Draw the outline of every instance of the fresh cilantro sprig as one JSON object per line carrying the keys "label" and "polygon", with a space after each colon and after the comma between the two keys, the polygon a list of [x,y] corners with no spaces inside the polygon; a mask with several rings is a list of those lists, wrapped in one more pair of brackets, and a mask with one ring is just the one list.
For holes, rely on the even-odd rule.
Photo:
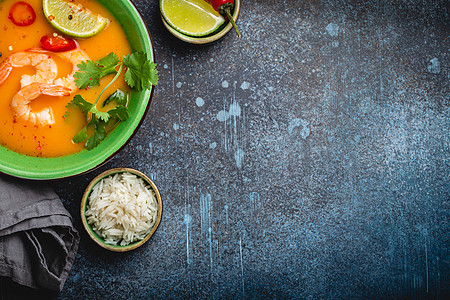
{"label": "fresh cilantro sprig", "polygon": [[[156,64],[149,60],[145,52],[136,52],[125,56],[121,62],[115,53],[111,53],[97,61],[86,61],[78,64],[79,70],[74,74],[75,82],[79,89],[83,89],[100,85],[100,79],[110,74],[116,73],[114,77],[100,93],[93,104],[85,100],[81,95],[77,94],[67,106],[69,110],[73,107],[78,107],[85,115],[87,123],[72,139],[74,143],[80,143],[86,141],[85,146],[87,150],[93,149],[106,137],[107,133],[106,127],[111,119],[115,119],[120,121],[124,121],[128,118],[127,95],[123,92],[118,90],[107,98],[103,103],[102,108],[114,100],[117,105],[108,111],[101,111],[97,108],[97,104],[105,90],[115,82],[125,67],[126,69],[124,77],[127,84],[132,88],[139,91],[146,89],[151,89],[158,81],[158,72],[156,69]],[[89,135],[88,130],[89,126],[93,128],[93,133]],[[68,110],[65,117],[69,116]]]}

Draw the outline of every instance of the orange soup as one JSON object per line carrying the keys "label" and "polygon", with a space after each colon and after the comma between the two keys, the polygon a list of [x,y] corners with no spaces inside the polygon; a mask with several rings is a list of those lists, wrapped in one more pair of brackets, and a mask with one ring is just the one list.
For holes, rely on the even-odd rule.
{"label": "orange soup", "polygon": [[[55,122],[50,125],[35,125],[29,121],[16,118],[11,103],[12,99],[21,88],[21,79],[24,74],[33,75],[37,72],[31,65],[13,69],[6,81],[0,87],[0,144],[14,151],[30,156],[43,157],[52,157],[65,156],[81,151],[84,147],[84,143],[74,144],[72,139],[76,133],[86,125],[86,121],[80,117],[76,118],[65,119],[64,116],[67,110],[66,106],[76,94],[82,95],[85,100],[93,103],[103,88],[112,80],[113,74],[107,76],[101,79],[101,86],[77,91],[69,96],[62,97],[41,95],[30,103],[31,111],[36,112],[51,107]],[[16,26],[8,17],[10,9],[17,0],[4,0],[0,5],[0,66],[12,54],[32,48],[40,48],[40,38],[45,35],[52,35],[57,32],[47,21],[42,11],[42,0],[24,0],[33,7],[36,14],[36,18],[33,24],[26,26]],[[94,0],[74,0],[93,12],[109,19],[109,23],[105,29],[95,36],[85,39],[77,39],[80,49],[86,52],[91,60],[95,61],[101,59],[111,52],[116,53],[120,58],[132,52],[122,28],[107,9]],[[72,72],[72,64],[55,54],[48,54],[54,60],[59,68],[57,78],[65,77]],[[105,98],[118,89],[125,91],[129,89],[121,75],[101,96]]]}

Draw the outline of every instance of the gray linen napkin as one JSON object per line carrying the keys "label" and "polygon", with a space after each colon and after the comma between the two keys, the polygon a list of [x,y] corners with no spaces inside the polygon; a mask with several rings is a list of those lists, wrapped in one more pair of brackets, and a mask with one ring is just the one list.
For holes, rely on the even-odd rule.
{"label": "gray linen napkin", "polygon": [[14,281],[22,285],[34,288],[44,288],[55,291],[61,291],[74,261],[80,239],[77,231],[73,226],[70,215],[64,207],[57,195],[49,185],[43,182],[38,182],[19,179],[0,174],[0,276],[10,277]]}

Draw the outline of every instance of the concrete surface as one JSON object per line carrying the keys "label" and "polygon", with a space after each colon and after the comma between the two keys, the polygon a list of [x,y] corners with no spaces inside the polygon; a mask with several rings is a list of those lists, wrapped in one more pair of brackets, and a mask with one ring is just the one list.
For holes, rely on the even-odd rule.
{"label": "concrete surface", "polygon": [[[206,46],[189,45],[174,38],[162,25],[157,1],[135,0],[152,34],[160,77],[149,112],[140,129],[126,148],[100,169],[72,179],[54,182],[53,186],[72,215],[82,238],[78,256],[63,290],[58,296],[39,291],[42,295],[59,299],[268,299],[424,299],[444,299],[450,295],[449,231],[449,14],[447,1],[264,1],[243,1],[238,24],[243,36],[240,40],[232,31],[217,43]],[[79,215],[80,198],[89,181],[102,171],[115,167],[133,167],[149,175],[160,189],[164,206],[162,223],[154,236],[142,247],[129,253],[117,254],[101,249],[89,239],[82,227]]]}

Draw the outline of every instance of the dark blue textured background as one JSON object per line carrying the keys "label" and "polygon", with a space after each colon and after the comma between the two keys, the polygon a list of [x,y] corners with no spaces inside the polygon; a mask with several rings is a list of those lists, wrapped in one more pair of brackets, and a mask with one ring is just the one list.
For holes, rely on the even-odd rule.
{"label": "dark blue textured background", "polygon": [[[268,1],[243,1],[238,24],[243,36],[240,40],[232,31],[219,42],[208,46],[194,46],[175,40],[162,25],[157,1],[135,0],[152,34],[160,76],[150,111],[140,129],[127,147],[102,168],[76,178],[54,182],[54,187],[71,213],[82,238],[78,256],[59,299],[237,298],[360,299],[443,299],[450,296],[449,233],[449,33],[448,1]],[[129,253],[117,254],[101,249],[88,239],[79,219],[79,206],[84,187],[99,173],[112,167],[133,167],[149,175],[160,189],[164,206],[162,223],[154,236],[142,247]],[[42,297],[51,295],[41,290]]]}

